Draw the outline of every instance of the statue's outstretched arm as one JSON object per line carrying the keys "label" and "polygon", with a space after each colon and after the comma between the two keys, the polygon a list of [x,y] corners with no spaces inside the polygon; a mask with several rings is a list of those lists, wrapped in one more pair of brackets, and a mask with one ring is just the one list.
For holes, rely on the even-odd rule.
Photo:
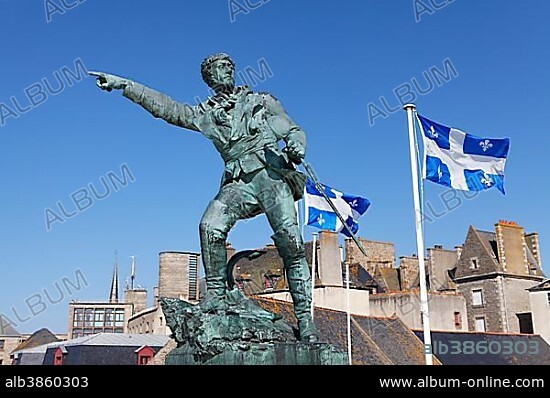
{"label": "statue's outstretched arm", "polygon": [[125,78],[102,72],[89,71],[89,75],[97,77],[96,85],[101,89],[109,92],[113,90],[123,90],[123,95],[127,98],[140,105],[155,117],[160,118],[171,124],[195,131],[200,131],[195,122],[197,114],[196,108],[189,105],[177,102],[168,96],[162,93]]}

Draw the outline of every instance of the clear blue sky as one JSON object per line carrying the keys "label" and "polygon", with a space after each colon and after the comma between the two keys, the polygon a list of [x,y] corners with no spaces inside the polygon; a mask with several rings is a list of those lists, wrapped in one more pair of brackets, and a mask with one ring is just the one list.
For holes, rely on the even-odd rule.
{"label": "clear blue sky", "polygon": [[[381,95],[393,108],[398,104],[393,89],[416,78],[426,88],[423,72],[435,66],[444,71],[443,61],[448,58],[459,75],[415,100],[422,115],[480,136],[511,138],[511,148],[506,171],[506,197],[495,190],[484,192],[448,213],[439,196],[444,188],[427,182],[424,195],[438,213],[447,213],[425,227],[426,245],[442,244],[449,248],[463,243],[469,224],[490,231],[499,219],[514,220],[527,230],[540,232],[543,263],[549,252],[548,193],[550,102],[545,93],[549,86],[550,52],[547,24],[550,8],[548,1],[455,1],[437,11],[422,13],[416,23],[413,0],[319,1],[273,0],[249,12],[236,13],[232,24],[227,0],[197,1],[86,1],[68,11],[52,13],[48,24],[43,0],[0,0],[0,32],[2,43],[1,103],[13,108],[12,95],[23,108],[28,104],[24,89],[45,78],[56,88],[54,73],[66,66],[74,70],[74,61],[79,58],[88,69],[103,70],[132,78],[189,103],[208,94],[199,72],[200,61],[211,52],[224,51],[232,54],[239,70],[265,59],[273,75],[254,89],[273,93],[308,134],[308,158],[325,184],[369,198],[373,204],[360,223],[360,236],[395,243],[398,257],[416,252],[406,118],[401,110],[375,119],[374,126],[369,125],[369,102],[380,106]],[[97,90],[92,78],[77,83],[16,118],[6,117],[0,131],[0,178],[2,182],[0,245],[0,312],[14,320],[22,333],[46,326],[56,332],[67,332],[68,301],[107,299],[113,263],[113,252],[118,249],[122,283],[129,270],[129,255],[138,255],[138,282],[150,289],[158,282],[158,252],[168,250],[199,251],[198,222],[206,206],[218,190],[223,163],[210,142],[198,134],[179,129],[156,119],[118,94]],[[65,222],[54,222],[47,232],[44,211],[60,201],[68,212],[75,210],[70,195],[91,183],[102,193],[100,178],[112,170],[120,175],[120,165],[127,164],[136,180]],[[268,244],[271,233],[264,217],[236,226],[229,239],[238,250]],[[60,281],[65,277],[73,281],[79,268],[89,285],[70,295]],[[13,307],[23,319],[29,317],[31,307],[40,314],[23,323],[14,318]],[[55,284],[63,291],[61,303],[50,305],[44,290],[56,301],[60,296]]]}

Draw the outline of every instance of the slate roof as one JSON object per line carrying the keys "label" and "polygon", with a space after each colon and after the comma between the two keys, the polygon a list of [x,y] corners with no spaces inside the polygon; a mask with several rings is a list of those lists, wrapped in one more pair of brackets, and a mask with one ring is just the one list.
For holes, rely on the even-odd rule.
{"label": "slate roof", "polygon": [[264,250],[266,253],[252,260],[245,258],[238,260],[234,267],[233,274],[235,279],[245,278],[244,289],[244,293],[248,295],[266,291],[264,283],[266,273],[278,271],[281,275],[274,287],[274,290],[282,290],[286,289],[286,284],[284,276],[284,266],[282,260],[275,247],[268,247],[258,250]]}
{"label": "slate roof", "polygon": [[379,292],[381,288],[368,271],[359,263],[354,263],[349,265],[350,279],[350,284],[357,288],[371,289],[369,288],[377,289]]}
{"label": "slate roof", "polygon": [[[468,332],[446,332],[432,331],[431,335],[432,339],[432,344],[437,343],[442,343],[447,344],[449,348],[449,352],[445,354],[437,353],[437,356],[444,365],[546,365],[550,364],[550,346],[538,335],[494,333]],[[458,341],[462,344],[467,341],[476,343],[483,342],[479,347],[487,347],[491,346],[492,353],[480,354],[473,353],[468,355],[462,354],[451,354],[452,341]],[[506,355],[502,353],[511,342],[515,350],[520,353]],[[422,341],[423,337],[423,332],[419,330],[414,330],[415,335]],[[529,352],[535,352],[535,347],[539,348],[537,354],[529,354]],[[519,354],[524,351],[528,351],[524,354]],[[456,347],[458,343],[454,343]]]}
{"label": "slate roof", "polygon": [[[236,262],[233,272],[234,278],[244,277],[246,281],[244,284],[244,294],[251,295],[265,291],[265,274],[279,274],[280,276],[273,287],[273,291],[288,290],[284,270],[284,265],[282,259],[279,255],[275,245],[269,245],[257,250],[266,252],[263,255],[251,260],[243,258]],[[310,241],[304,243],[305,257],[311,270],[312,251],[313,243]],[[316,286],[321,284],[320,279],[316,275]],[[317,258],[316,265],[318,270],[318,256]]]}
{"label": "slate roof", "polygon": [[99,333],[62,342],[55,345],[72,346],[80,345],[93,346],[124,346],[139,347],[145,345],[163,347],[170,338],[166,335],[144,334],[133,334],[111,333]]}
{"label": "slate roof", "polygon": [[377,283],[381,289],[381,292],[393,292],[401,290],[400,285],[398,269],[394,268],[376,267],[374,278]]}
{"label": "slate roof", "polygon": [[[487,231],[478,230],[474,228],[478,235],[484,246],[487,250],[496,263],[500,264],[499,258],[498,247],[496,239],[496,233]],[[527,261],[531,270],[535,270],[537,271],[536,275],[543,275],[541,267],[538,264],[533,254],[529,245],[525,245]]]}
{"label": "slate roof", "polygon": [[21,336],[21,335],[10,323],[5,317],[0,314],[0,324],[1,328],[0,331],[0,335],[5,336]]}
{"label": "slate roof", "polygon": [[53,365],[54,354],[57,347],[61,347],[66,350],[67,354],[64,358],[63,365],[134,365],[136,361],[136,350],[143,346],[149,346],[157,353],[171,338],[165,335],[141,334],[132,334],[100,333],[66,341],[48,344],[44,357],[43,364]]}
{"label": "slate roof", "polygon": [[[396,317],[389,318],[351,315],[352,349],[353,364],[366,365],[423,365],[425,360],[423,345],[403,322]],[[326,341],[343,351],[347,353],[347,318],[345,312],[315,307],[315,323],[321,336],[322,341]],[[291,325],[296,326],[291,303],[264,297],[254,297],[255,301],[261,306],[269,311],[280,314]],[[440,364],[436,358],[433,363]]]}
{"label": "slate roof", "polygon": [[550,279],[548,279],[535,286],[528,289],[526,290],[531,291],[550,291]]}
{"label": "slate roof", "polygon": [[60,341],[52,332],[45,328],[44,328],[35,332],[27,339],[14,349],[12,353],[14,353],[22,350],[26,350],[31,348],[36,347],[50,343]]}
{"label": "slate roof", "polygon": [[15,363],[13,364],[20,365],[42,365],[44,358],[48,348],[49,344],[44,344],[39,346],[28,348],[16,351],[13,352]]}
{"label": "slate roof", "polygon": [[498,248],[496,240],[496,234],[493,232],[477,230],[476,228],[476,231],[482,242],[485,247],[489,253],[493,255],[497,262],[499,261],[498,258]]}

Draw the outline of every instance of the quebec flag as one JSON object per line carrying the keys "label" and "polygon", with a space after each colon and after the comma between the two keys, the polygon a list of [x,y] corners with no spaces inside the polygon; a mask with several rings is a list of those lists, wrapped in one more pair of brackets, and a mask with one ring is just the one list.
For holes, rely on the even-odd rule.
{"label": "quebec flag", "polygon": [[[350,235],[322,194],[316,187],[315,183],[309,178],[306,181],[304,200],[306,211],[305,217],[308,225],[316,227],[325,230],[342,233],[349,237]],[[340,192],[326,185],[320,184],[328,197],[332,202],[346,221],[346,223],[354,234],[358,231],[359,227],[357,222],[358,218],[366,212],[370,205],[370,201],[362,197],[350,195]]]}
{"label": "quebec flag", "polygon": [[424,168],[424,178],[433,182],[456,189],[470,191],[480,191],[495,187],[504,194],[504,170],[510,144],[509,139],[492,139],[482,138],[451,128],[439,124],[417,114],[424,144],[425,159]]}

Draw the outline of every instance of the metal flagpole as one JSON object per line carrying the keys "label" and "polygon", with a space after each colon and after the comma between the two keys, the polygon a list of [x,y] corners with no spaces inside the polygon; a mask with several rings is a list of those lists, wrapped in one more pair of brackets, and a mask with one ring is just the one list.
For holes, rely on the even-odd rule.
{"label": "metal flagpole", "polygon": [[[347,339],[348,357],[349,365],[352,365],[352,349],[351,328],[351,324],[350,301],[350,281],[349,262],[345,260],[346,272],[346,296],[347,304],[346,308],[347,322]],[[343,262],[343,250],[341,250],[341,259]]]}
{"label": "metal flagpole", "polygon": [[406,104],[403,109],[407,112],[408,120],[408,128],[410,147],[410,152],[413,192],[415,219],[417,248],[419,263],[420,294],[421,306],[421,312],[423,324],[423,330],[424,344],[427,349],[425,355],[426,365],[433,365],[433,360],[431,352],[431,338],[428,299],[426,283],[425,263],[424,254],[424,245],[422,229],[422,222],[420,206],[418,171],[418,165],[415,150],[415,141],[414,114],[417,107],[413,104]]}
{"label": "metal flagpole", "polygon": [[302,224],[301,225],[301,230],[302,236],[304,239],[305,235],[305,226],[307,222],[306,217],[306,210],[305,197],[305,193],[304,196],[300,201],[301,203],[301,220]]}
{"label": "metal flagpole", "polygon": [[316,264],[316,254],[317,238],[318,234],[313,232],[312,237],[313,235],[312,248],[312,253],[311,282],[311,316],[313,320],[314,318],[314,300],[315,286]]}
{"label": "metal flagpole", "polygon": [[[334,204],[327,195],[313,169],[306,161],[302,161],[302,164],[314,183],[317,189],[322,195],[333,211],[337,216],[346,230],[362,253],[366,256],[368,256],[364,248],[349,226],[347,225],[346,221],[340,213]],[[347,298],[347,315],[348,349],[348,354],[349,364],[352,365],[351,348],[351,323],[349,289],[349,264],[346,262],[346,276],[347,284],[346,282]]]}

